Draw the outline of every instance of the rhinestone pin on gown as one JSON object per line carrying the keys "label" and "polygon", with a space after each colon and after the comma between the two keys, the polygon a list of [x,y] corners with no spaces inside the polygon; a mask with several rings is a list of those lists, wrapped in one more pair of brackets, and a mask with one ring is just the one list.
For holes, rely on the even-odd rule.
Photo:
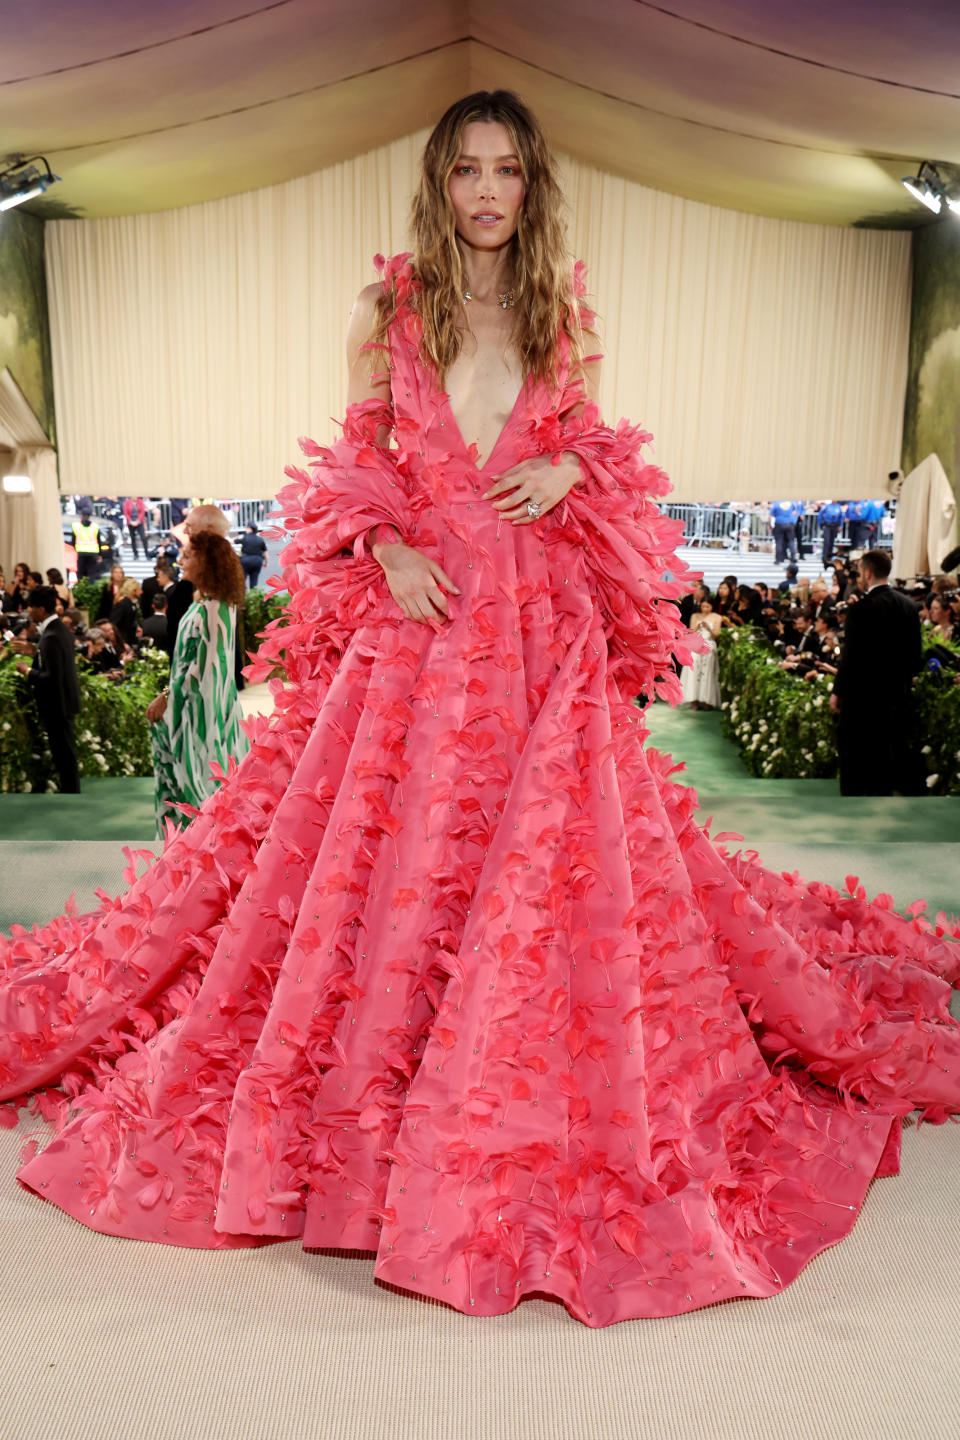
{"label": "rhinestone pin on gown", "polygon": [[[465,445],[434,376],[420,361],[410,264],[398,256],[384,270],[399,299],[389,342],[393,404],[352,407],[341,439],[327,450],[305,442],[309,462],[286,489],[288,624],[271,628],[252,678],[283,665],[274,715],[253,725],[250,750],[157,860],[133,853],[125,894],[2,943],[0,1080],[5,1098],[27,1095],[60,1131],[18,1171],[21,1183],[99,1232],[187,1246],[234,1247],[279,1240],[376,1251],[376,1276],[480,1316],[508,1311],[528,1293],[555,1295],[587,1325],[674,1314],[732,1297],[774,1295],[851,1228],[873,1177],[898,1168],[899,1117],[917,1106],[935,1121],[960,1108],[960,1029],[946,1009],[960,954],[957,926],[894,913],[891,901],[768,872],[750,850],[731,854],[694,822],[695,795],[672,782],[670,759],[643,747],[643,717],[634,696],[680,698],[669,652],[689,664],[689,641],[672,602],[687,582],[665,580],[679,528],[655,509],[666,478],[642,457],[642,431],[604,426],[594,407],[565,420],[576,390],[529,379],[487,463]],[[381,520],[438,560],[462,590],[437,628],[404,621],[361,537]],[[480,498],[491,476],[536,453],[578,454],[583,481],[542,521],[514,529]]]}

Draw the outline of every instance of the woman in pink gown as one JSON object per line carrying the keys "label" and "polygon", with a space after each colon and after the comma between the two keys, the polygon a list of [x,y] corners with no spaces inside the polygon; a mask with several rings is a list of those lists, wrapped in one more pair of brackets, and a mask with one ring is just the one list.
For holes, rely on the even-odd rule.
{"label": "woman in pink gown", "polygon": [[[250,751],[155,863],[98,912],[15,933],[2,945],[2,1094],[32,1101],[60,1130],[18,1173],[23,1184],[100,1232],[188,1246],[231,1247],[281,1240],[375,1251],[377,1277],[479,1315],[508,1311],[527,1293],[556,1296],[585,1324],[675,1314],[731,1297],[775,1295],[852,1226],[873,1177],[897,1169],[900,1116],[917,1107],[937,1121],[960,1108],[960,1029],[946,1009],[957,970],[957,926],[894,913],[890,899],[769,873],[750,850],[732,855],[694,823],[695,795],[671,781],[672,762],[648,748],[635,696],[680,698],[670,653],[689,664],[690,647],[673,602],[689,583],[671,554],[679,533],[655,508],[667,480],[643,455],[644,432],[600,420],[582,284],[561,262],[558,190],[537,123],[513,97],[498,91],[454,105],[430,137],[414,217],[415,253],[386,262],[378,291],[360,297],[351,332],[352,396],[342,438],[328,449],[304,442],[309,462],[286,489],[288,623],[271,627],[252,678],[282,669],[273,716],[253,725]],[[371,330],[384,362],[376,375],[361,341]]]}

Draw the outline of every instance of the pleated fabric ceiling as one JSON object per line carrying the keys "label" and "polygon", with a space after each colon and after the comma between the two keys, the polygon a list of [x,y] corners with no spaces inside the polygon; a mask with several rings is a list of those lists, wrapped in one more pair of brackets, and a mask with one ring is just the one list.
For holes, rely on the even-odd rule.
{"label": "pleated fabric ceiling", "polygon": [[63,181],[38,212],[100,216],[166,209],[298,177],[365,152],[429,124],[449,101],[476,87],[511,86],[540,113],[554,146],[583,162],[658,189],[719,205],[772,216],[840,224],[910,225],[927,216],[898,182],[923,159],[960,163],[960,25],[954,0],[921,0],[908,6],[891,0],[808,0],[772,4],[767,0],[597,0],[588,6],[568,0],[427,0],[414,6],[395,0],[278,0],[257,6],[245,0],[128,0],[123,4],[53,0],[8,14],[0,47],[0,131],[7,152],[45,153]]}

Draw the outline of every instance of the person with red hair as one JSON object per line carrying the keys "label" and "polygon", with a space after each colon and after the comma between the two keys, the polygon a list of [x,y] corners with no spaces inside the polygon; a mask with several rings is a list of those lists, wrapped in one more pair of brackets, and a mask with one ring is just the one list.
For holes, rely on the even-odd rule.
{"label": "person with red hair", "polygon": [[234,668],[238,608],[244,601],[244,575],[238,558],[227,539],[209,530],[193,534],[181,554],[180,577],[193,586],[194,599],[180,621],[170,667],[169,685],[147,708],[156,781],[155,804],[158,832],[162,835],[168,821],[181,828],[215,790],[214,764],[224,773],[247,753],[248,743],[242,724]]}

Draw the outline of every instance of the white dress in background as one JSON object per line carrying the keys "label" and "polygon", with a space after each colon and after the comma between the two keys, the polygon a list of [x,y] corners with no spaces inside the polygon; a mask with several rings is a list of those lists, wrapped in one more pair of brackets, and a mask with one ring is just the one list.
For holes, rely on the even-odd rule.
{"label": "white dress in background", "polygon": [[682,698],[684,703],[696,702],[701,705],[719,708],[721,701],[718,679],[717,638],[723,619],[715,613],[706,614],[696,613],[691,617],[690,627],[692,631],[701,633],[709,646],[704,653],[695,655],[692,665],[683,667],[680,677],[682,689]]}

